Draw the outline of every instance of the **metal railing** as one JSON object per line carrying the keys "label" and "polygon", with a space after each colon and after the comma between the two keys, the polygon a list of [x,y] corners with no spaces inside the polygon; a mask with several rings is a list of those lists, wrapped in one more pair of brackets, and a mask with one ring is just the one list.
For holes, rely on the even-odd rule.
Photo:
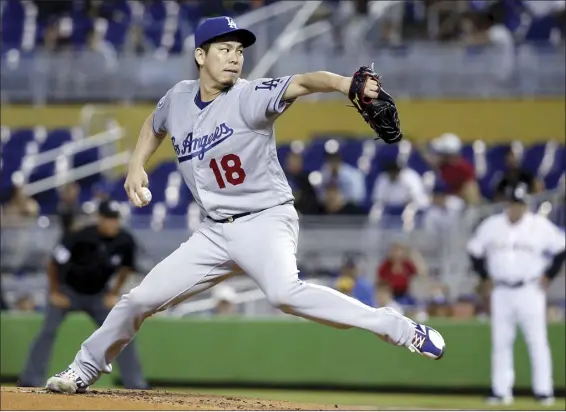
{"label": "metal railing", "polygon": [[[377,268],[387,253],[392,242],[400,241],[418,252],[426,263],[431,277],[448,286],[450,299],[454,299],[463,294],[472,293],[478,279],[471,274],[466,249],[466,243],[481,220],[490,215],[502,211],[503,204],[489,204],[468,210],[447,231],[440,233],[431,232],[417,225],[411,231],[403,231],[402,226],[370,224],[367,217],[301,217],[297,258],[301,274],[308,278],[316,278],[325,273],[333,272],[341,265],[346,254],[360,256],[362,261],[360,270],[372,279]],[[58,217],[41,217],[36,220],[29,220],[23,225],[12,225],[4,219],[2,224],[1,267],[3,272],[13,272],[19,267],[29,271],[42,271],[46,261],[59,236]],[[187,223],[187,216],[170,217],[167,225],[157,232],[151,228],[149,216],[132,216],[123,222],[134,235],[140,248],[140,271],[145,274],[156,264],[167,256],[191,235],[192,230]],[[565,199],[563,190],[547,192],[533,198],[532,210],[546,216],[555,223],[564,227]],[[419,291],[424,295],[427,291]]]}
{"label": "metal railing", "polygon": [[[298,32],[291,48],[280,54],[270,70],[267,64],[260,66],[252,75],[264,75],[274,77],[319,70],[326,70],[345,75],[350,74],[362,64],[374,63],[389,88],[398,97],[464,97],[485,98],[539,96],[562,97],[566,91],[564,47],[542,51],[532,45],[516,46],[510,71],[503,76],[502,66],[508,65],[507,57],[492,48],[479,49],[472,52],[457,45],[430,43],[409,44],[395,48],[364,45],[339,52],[335,51],[328,21],[319,21]],[[109,102],[156,101],[179,80],[198,78],[191,55],[171,55],[164,61],[151,54],[140,56],[121,54],[117,56],[117,65],[111,70],[103,70],[87,62],[98,57],[93,52],[84,52],[53,54],[37,53],[23,56],[11,66],[6,58],[2,58],[0,76],[2,87],[0,94],[3,103],[90,102]],[[258,43],[246,51],[243,78],[254,78],[247,75],[273,47],[277,35],[263,25],[257,28]],[[287,19],[277,16],[278,22],[273,27],[283,30]],[[317,98],[336,97],[321,94]]]}

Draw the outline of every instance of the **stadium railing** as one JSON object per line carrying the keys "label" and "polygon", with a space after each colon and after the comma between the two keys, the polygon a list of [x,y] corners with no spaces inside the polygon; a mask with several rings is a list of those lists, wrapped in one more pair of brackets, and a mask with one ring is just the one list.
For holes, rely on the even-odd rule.
{"label": "stadium railing", "polygon": [[[297,258],[302,278],[322,279],[330,273],[335,273],[342,263],[345,255],[360,255],[360,273],[372,280],[380,263],[386,255],[391,243],[400,241],[421,254],[428,268],[430,278],[443,284],[448,288],[447,300],[452,301],[464,295],[473,294],[478,279],[471,272],[465,246],[477,225],[486,217],[503,210],[504,204],[488,204],[483,206],[467,210],[449,231],[441,234],[428,232],[418,227],[391,225],[387,229],[378,223],[368,222],[368,217],[352,216],[330,217],[302,216]],[[8,227],[2,222],[1,267],[3,273],[13,273],[19,269],[31,273],[36,273],[39,280],[44,276],[45,263],[59,236],[58,218],[43,216],[34,221],[28,221],[26,225]],[[133,233],[140,247],[139,276],[133,280],[135,286],[151,268],[191,235],[192,229],[186,216],[171,217],[167,225],[156,231],[149,222],[150,216],[134,215],[124,221]],[[564,212],[565,208],[564,188],[555,191],[543,193],[533,197],[532,210],[546,216],[562,228],[565,224]],[[263,296],[247,278],[242,277],[238,288],[249,293],[241,303],[249,302],[246,313],[260,315],[269,307]],[[200,302],[192,309],[191,302],[209,298],[206,293],[191,300],[188,309],[181,309],[181,313],[193,310],[204,311],[211,303]],[[416,289],[416,299],[427,300],[429,291]],[[389,223],[386,216],[381,223]],[[46,287],[39,281],[38,288]]]}
{"label": "stadium railing", "polygon": [[[469,97],[480,98],[537,96],[562,97],[565,91],[565,74],[564,47],[557,47],[542,51],[533,45],[516,46],[511,72],[502,77],[501,70],[505,57],[497,50],[487,48],[471,51],[456,45],[431,43],[415,43],[395,48],[384,47],[379,49],[359,47],[338,53],[331,48],[332,36],[325,34],[294,45],[291,49],[281,54],[271,69],[260,73],[273,77],[317,70],[328,70],[344,75],[350,74],[361,64],[376,62],[376,68],[383,76],[388,88],[398,97],[432,98]],[[0,79],[2,83],[1,98],[3,103],[93,102],[108,101],[126,103],[136,101],[157,100],[178,81],[198,78],[191,55],[171,55],[164,60],[152,54],[141,55],[117,54],[117,64],[110,69],[99,67],[102,56],[95,52],[85,51],[73,53],[46,54],[39,52],[31,54],[22,54],[15,59],[5,55],[1,62]],[[273,32],[267,34],[247,55],[243,77],[247,77],[250,72],[270,48],[277,37]],[[335,98],[334,93],[312,97],[318,99]],[[261,33],[266,29],[263,24],[258,29]],[[284,20],[278,27],[285,28]]]}

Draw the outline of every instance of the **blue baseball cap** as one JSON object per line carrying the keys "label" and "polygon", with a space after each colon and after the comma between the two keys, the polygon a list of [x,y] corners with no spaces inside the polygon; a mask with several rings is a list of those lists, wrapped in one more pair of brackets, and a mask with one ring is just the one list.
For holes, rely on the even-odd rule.
{"label": "blue baseball cap", "polygon": [[222,16],[220,17],[208,18],[201,22],[195,31],[195,49],[201,46],[205,43],[225,35],[231,35],[236,37],[242,44],[244,48],[248,47],[254,44],[256,40],[256,36],[251,31],[244,29],[240,29],[232,18],[227,16]]}

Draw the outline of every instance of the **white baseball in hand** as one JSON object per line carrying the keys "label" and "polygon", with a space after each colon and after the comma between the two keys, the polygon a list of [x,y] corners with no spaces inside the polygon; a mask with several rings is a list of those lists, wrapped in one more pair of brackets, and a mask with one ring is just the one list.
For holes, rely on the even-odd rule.
{"label": "white baseball in hand", "polygon": [[142,191],[144,197],[143,199],[139,199],[141,200],[143,204],[148,204],[151,202],[152,198],[152,194],[150,190],[146,187],[142,187],[141,191]]}

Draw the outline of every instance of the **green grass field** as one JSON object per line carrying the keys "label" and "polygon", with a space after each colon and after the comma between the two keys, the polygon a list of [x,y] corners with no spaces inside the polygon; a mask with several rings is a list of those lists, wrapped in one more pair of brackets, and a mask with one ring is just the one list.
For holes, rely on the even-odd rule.
{"label": "green grass field", "polygon": [[[513,405],[506,407],[491,407],[487,405],[482,397],[476,396],[401,394],[381,394],[346,392],[267,390],[237,389],[209,389],[197,388],[195,389],[183,389],[183,391],[230,396],[236,396],[265,399],[282,400],[297,402],[324,404],[337,404],[343,406],[358,406],[381,410],[394,409],[447,409],[482,410],[566,410],[566,398],[559,398],[553,407],[541,407],[530,397],[516,398]],[[172,389],[172,391],[179,391],[179,389]]]}

